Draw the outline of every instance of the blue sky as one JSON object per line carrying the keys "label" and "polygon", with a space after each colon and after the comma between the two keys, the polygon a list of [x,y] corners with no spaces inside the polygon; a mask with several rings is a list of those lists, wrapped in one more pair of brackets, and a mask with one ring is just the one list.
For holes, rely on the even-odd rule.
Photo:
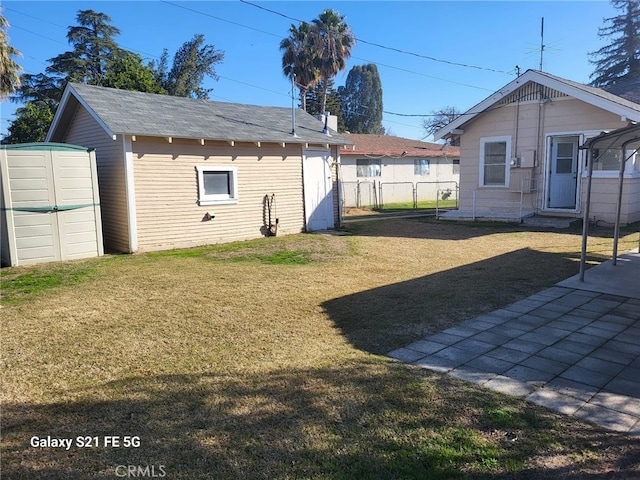
{"label": "blue sky", "polygon": [[[466,111],[515,78],[515,66],[520,65],[522,72],[540,66],[541,20],[544,16],[545,50],[542,70],[571,80],[587,83],[593,70],[587,55],[605,45],[605,40],[597,38],[604,19],[619,14],[608,1],[501,1],[497,2],[365,1],[250,1],[264,9],[239,1],[81,1],[2,1],[4,15],[11,25],[9,32],[10,43],[24,54],[18,61],[27,73],[44,73],[48,59],[70,49],[66,41],[67,26],[76,25],[77,10],[90,9],[107,14],[122,33],[116,39],[122,47],[137,52],[147,60],[157,60],[165,47],[171,55],[196,33],[204,34],[207,42],[225,52],[225,59],[217,68],[219,81],[207,80],[205,86],[213,89],[210,100],[274,106],[291,106],[291,85],[281,72],[280,41],[288,35],[289,26],[296,21],[284,16],[306,21],[314,19],[326,8],[337,10],[345,19],[358,39],[347,68],[335,78],[336,86],[344,84],[348,71],[355,65],[377,63],[382,83],[384,110],[383,124],[390,134],[421,140],[426,134],[421,126],[424,116],[447,105]],[[0,133],[4,134],[17,104],[4,101],[2,105]]]}

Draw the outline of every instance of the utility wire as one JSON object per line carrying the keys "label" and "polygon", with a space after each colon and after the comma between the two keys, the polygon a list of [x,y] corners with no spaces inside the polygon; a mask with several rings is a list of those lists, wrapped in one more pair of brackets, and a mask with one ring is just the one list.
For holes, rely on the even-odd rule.
{"label": "utility wire", "polygon": [[[391,47],[359,38],[355,37],[357,42],[362,43],[403,54],[412,56],[450,65],[481,70],[494,72],[495,73],[512,74],[513,71],[509,72],[501,70],[473,65],[441,59],[413,52],[393,47]],[[302,24],[309,24],[309,22],[302,20],[262,6],[251,2],[247,0],[239,0],[240,2],[287,19],[296,21]]]}

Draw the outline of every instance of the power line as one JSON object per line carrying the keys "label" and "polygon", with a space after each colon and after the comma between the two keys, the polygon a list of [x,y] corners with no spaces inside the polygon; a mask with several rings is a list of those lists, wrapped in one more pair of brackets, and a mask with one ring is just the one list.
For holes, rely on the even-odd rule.
{"label": "power line", "polygon": [[[485,91],[491,92],[494,90],[465,83],[433,76],[403,68],[361,58],[353,55],[352,58],[388,68],[445,82]],[[238,26],[271,36],[278,38],[282,38],[282,36],[276,34],[235,22],[191,8],[165,0],[161,0],[165,3],[195,13]],[[239,1],[254,6],[258,8],[283,17],[290,20],[298,21],[302,23],[308,23],[303,21],[264,7],[250,3],[244,0]]]}
{"label": "power line", "polygon": [[281,36],[262,30],[229,20],[213,15],[197,10],[172,2],[166,0],[162,0],[162,2],[191,12],[196,13],[224,22],[237,26],[245,28],[278,38],[281,38]]}
{"label": "power line", "polygon": [[[514,73],[501,70],[473,65],[441,59],[401,49],[384,45],[355,37],[357,42],[366,44],[398,53],[409,55],[441,63],[462,67],[475,69],[494,72],[495,73],[511,74]],[[309,24],[309,22],[302,20],[262,6],[251,2],[247,0],[240,0],[240,2],[287,19],[296,21],[303,24]]]}

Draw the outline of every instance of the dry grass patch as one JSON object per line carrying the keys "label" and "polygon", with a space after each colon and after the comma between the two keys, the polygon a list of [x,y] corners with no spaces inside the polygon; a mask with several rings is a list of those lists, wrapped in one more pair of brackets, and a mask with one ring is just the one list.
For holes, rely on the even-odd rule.
{"label": "dry grass patch", "polygon": [[[377,355],[535,292],[577,272],[579,235],[573,231],[533,232],[510,226],[452,225],[405,219],[356,224],[350,236],[302,235],[194,249],[2,270],[3,478],[114,478],[116,465],[163,465],[169,478],[513,478],[587,478],[616,470],[619,479],[639,477],[639,442],[443,376],[402,365]],[[39,449],[28,445],[33,435],[74,438],[78,436],[133,435],[141,438],[140,448]],[[605,234],[591,242],[590,260],[597,261],[610,253],[611,241]],[[633,247],[638,234],[624,234],[621,249]],[[519,440],[511,441],[507,434],[516,431]],[[62,277],[61,282],[36,281]]]}

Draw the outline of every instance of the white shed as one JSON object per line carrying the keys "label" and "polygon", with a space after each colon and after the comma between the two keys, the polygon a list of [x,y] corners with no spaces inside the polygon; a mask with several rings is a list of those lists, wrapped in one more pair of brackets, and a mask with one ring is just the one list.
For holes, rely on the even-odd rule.
{"label": "white shed", "polygon": [[70,260],[104,255],[95,153],[81,146],[56,143],[28,143],[28,144],[0,145],[1,203],[1,256],[2,266],[13,266],[60,260]]}

